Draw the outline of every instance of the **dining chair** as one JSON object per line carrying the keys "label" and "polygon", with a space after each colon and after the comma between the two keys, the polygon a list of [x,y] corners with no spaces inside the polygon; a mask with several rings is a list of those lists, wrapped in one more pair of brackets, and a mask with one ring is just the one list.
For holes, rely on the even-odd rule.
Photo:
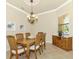
{"label": "dining chair", "polygon": [[7,37],[10,48],[10,59],[12,59],[12,56],[15,55],[16,55],[16,59],[18,59],[19,55],[24,54],[22,53],[26,52],[25,50],[28,50],[25,48],[26,49],[24,50],[24,48],[20,48],[19,50],[15,37],[11,35],[8,35]]}
{"label": "dining chair", "polygon": [[26,40],[27,38],[28,40],[28,38],[31,34],[29,32],[25,33]]}
{"label": "dining chair", "polygon": [[46,33],[43,33],[42,40],[42,44],[44,48],[45,50],[46,48]]}
{"label": "dining chair", "polygon": [[37,32],[39,33],[37,34],[41,36],[41,43],[40,41],[41,48],[42,53],[43,52],[43,48],[46,49],[46,33],[41,32]]}
{"label": "dining chair", "polygon": [[[23,33],[17,33],[16,35],[16,39],[18,40],[22,40],[21,41],[25,38],[24,37]],[[20,44],[18,44],[19,48],[23,48],[24,46]]]}
{"label": "dining chair", "polygon": [[44,33],[42,32],[38,32],[37,35],[40,35],[41,39],[40,43],[41,49],[42,53],[43,51],[43,38],[44,34],[43,36]]}
{"label": "dining chair", "polygon": [[37,59],[37,55],[36,53],[38,50],[41,56],[41,48],[40,44],[41,36],[37,35],[35,39],[35,44],[30,47],[30,50],[35,52],[35,59]]}
{"label": "dining chair", "polygon": [[[16,39],[20,41],[21,39],[21,41],[24,40],[24,34],[22,33],[17,33],[16,35]],[[19,49],[20,48],[24,48],[25,51],[26,46],[21,44],[18,44]]]}
{"label": "dining chair", "polygon": [[24,38],[24,34],[22,33],[17,33],[16,35],[16,39],[19,40],[23,40]]}

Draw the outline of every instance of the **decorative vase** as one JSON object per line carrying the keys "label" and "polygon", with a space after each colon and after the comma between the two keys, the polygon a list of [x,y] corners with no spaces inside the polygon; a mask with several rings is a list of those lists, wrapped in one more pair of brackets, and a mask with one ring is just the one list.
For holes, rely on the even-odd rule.
{"label": "decorative vase", "polygon": [[58,35],[61,36],[62,36],[62,32],[58,32]]}

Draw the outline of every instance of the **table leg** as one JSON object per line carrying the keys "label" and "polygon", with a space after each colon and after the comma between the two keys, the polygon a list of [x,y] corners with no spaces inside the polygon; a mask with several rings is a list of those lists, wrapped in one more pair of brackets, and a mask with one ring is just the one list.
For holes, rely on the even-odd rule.
{"label": "table leg", "polygon": [[26,53],[27,59],[30,59],[30,48],[31,47],[27,46],[27,52]]}

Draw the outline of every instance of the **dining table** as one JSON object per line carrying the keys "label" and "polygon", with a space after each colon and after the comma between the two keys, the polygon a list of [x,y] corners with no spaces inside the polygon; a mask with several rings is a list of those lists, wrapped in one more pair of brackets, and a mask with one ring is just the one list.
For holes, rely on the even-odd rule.
{"label": "dining table", "polygon": [[34,46],[35,40],[35,38],[31,38],[31,39],[26,40],[28,39],[18,40],[17,39],[17,43],[22,45],[26,47],[27,49],[26,56],[28,57],[25,59],[30,59],[30,48],[33,44]]}

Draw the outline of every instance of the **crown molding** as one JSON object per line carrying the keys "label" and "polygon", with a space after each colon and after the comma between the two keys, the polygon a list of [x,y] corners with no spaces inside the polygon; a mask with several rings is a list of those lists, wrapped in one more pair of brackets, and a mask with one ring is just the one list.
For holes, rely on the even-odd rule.
{"label": "crown molding", "polygon": [[72,2],[72,0],[68,0],[68,1],[58,7],[58,8],[51,10],[40,13],[36,14],[36,15],[40,16],[38,15],[42,15],[48,13],[55,12],[62,8],[63,7],[67,5],[71,2]]}
{"label": "crown molding", "polygon": [[[67,5],[71,2],[72,2],[72,0],[68,0],[68,1],[58,7],[58,8],[51,10],[40,13],[34,15],[39,15],[37,16],[42,15],[48,13],[55,12],[62,8],[63,7]],[[11,7],[27,15],[28,15],[30,14],[25,11],[19,8],[8,2],[6,4]]]}
{"label": "crown molding", "polygon": [[8,2],[6,2],[6,6],[7,5],[15,9],[20,12],[24,13],[25,14],[27,15],[30,14],[25,11],[19,8]]}

